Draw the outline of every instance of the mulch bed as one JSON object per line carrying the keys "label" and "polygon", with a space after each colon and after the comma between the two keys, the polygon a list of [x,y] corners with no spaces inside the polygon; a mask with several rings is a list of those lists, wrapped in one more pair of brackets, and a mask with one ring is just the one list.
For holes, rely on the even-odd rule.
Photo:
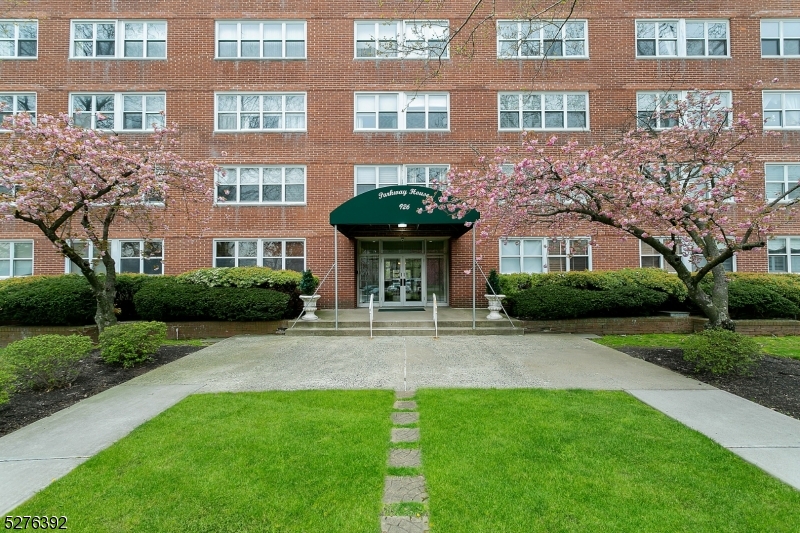
{"label": "mulch bed", "polygon": [[692,363],[683,360],[683,350],[679,348],[658,348],[624,347],[617,349],[625,353],[698,380],[794,418],[800,419],[800,360],[766,356],[754,370],[752,376],[715,376],[711,374],[694,372]]}
{"label": "mulch bed", "polygon": [[5,435],[91,396],[201,349],[196,346],[161,346],[152,361],[129,369],[105,364],[99,356],[99,351],[95,351],[79,363],[81,367],[81,373],[69,387],[50,391],[31,391],[15,393],[7,404],[0,406],[0,436]]}

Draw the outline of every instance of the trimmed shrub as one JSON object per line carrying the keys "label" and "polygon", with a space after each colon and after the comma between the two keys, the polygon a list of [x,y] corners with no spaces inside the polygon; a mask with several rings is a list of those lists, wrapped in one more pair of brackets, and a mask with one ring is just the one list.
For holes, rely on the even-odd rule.
{"label": "trimmed shrub", "polygon": [[499,275],[495,269],[491,269],[487,278],[486,287],[486,294],[496,294],[498,295],[503,294],[502,292]]}
{"label": "trimmed shrub", "polygon": [[80,374],[80,369],[77,363],[94,349],[90,338],[78,335],[65,336],[55,335],[41,335],[14,342],[7,346],[2,355],[16,375],[17,381],[21,389],[48,390],[68,386]]}
{"label": "trimmed shrub", "polygon": [[278,320],[292,309],[288,306],[290,299],[288,295],[268,289],[254,288],[220,287],[207,288],[206,286],[180,282],[174,278],[162,277],[146,284],[133,296],[137,315],[146,320],[170,321],[193,320],[224,320],[237,321]]}
{"label": "trimmed shrub", "polygon": [[696,372],[702,372],[706,371],[718,375],[729,374],[750,375],[754,366],[763,358],[760,347],[756,341],[751,338],[728,330],[718,329],[711,329],[690,336],[684,343],[684,360],[694,363]]}
{"label": "trimmed shrub", "polygon": [[118,274],[117,277],[115,306],[121,311],[117,318],[121,321],[132,321],[140,318],[136,313],[134,302],[134,296],[145,285],[162,277],[142,274]]}
{"label": "trimmed shrub", "polygon": [[137,364],[149,361],[166,339],[167,325],[162,322],[137,322],[135,323],[128,323],[107,327],[99,336],[100,353],[104,361],[109,364],[119,364],[126,368],[130,368]]}
{"label": "trimmed shrub", "polygon": [[0,361],[0,406],[4,405],[8,401],[15,390],[15,386],[16,376],[11,367],[6,361]]}
{"label": "trimmed shrub", "polygon": [[574,287],[551,285],[541,285],[516,294],[512,299],[513,314],[521,318],[536,320],[549,320],[603,316],[646,316],[656,311],[668,298],[666,294],[640,287],[623,287],[612,290],[604,290],[600,291],[579,289]]}
{"label": "trimmed shrub", "polygon": [[290,294],[296,291],[301,280],[302,274],[294,271],[276,270],[264,267],[216,267],[214,268],[204,268],[178,275],[177,279],[180,283],[201,285],[211,287],[267,288]]}
{"label": "trimmed shrub", "polygon": [[300,294],[310,296],[314,294],[319,284],[319,279],[315,277],[310,269],[303,271],[298,287]]}
{"label": "trimmed shrub", "polygon": [[800,313],[800,307],[794,302],[775,290],[769,285],[752,283],[748,281],[736,280],[729,283],[729,311],[733,319],[764,319],[787,318],[796,319]]}
{"label": "trimmed shrub", "polygon": [[90,324],[94,322],[97,304],[90,287],[83,276],[75,274],[56,276],[36,276],[3,281],[0,285],[0,321],[24,325],[55,326],[69,326]]}

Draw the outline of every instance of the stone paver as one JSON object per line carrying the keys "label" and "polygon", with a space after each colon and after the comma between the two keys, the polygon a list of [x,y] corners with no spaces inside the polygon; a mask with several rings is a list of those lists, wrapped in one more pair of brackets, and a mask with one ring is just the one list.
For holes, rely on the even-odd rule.
{"label": "stone paver", "polygon": [[389,456],[388,465],[391,467],[421,467],[421,453],[420,449],[392,449]]}
{"label": "stone paver", "polygon": [[425,486],[425,480],[424,476],[386,476],[383,503],[387,504],[409,502],[425,503],[428,499],[428,495]]}
{"label": "stone paver", "polygon": [[381,533],[428,533],[429,529],[427,517],[414,517],[392,516],[387,516],[382,518],[381,525]]}
{"label": "stone paver", "polygon": [[394,409],[417,409],[417,405],[416,401],[396,401],[394,404]]}
{"label": "stone paver", "polygon": [[419,428],[393,428],[391,431],[391,443],[412,442],[418,442],[420,437]]}
{"label": "stone paver", "polygon": [[399,425],[415,423],[419,421],[419,413],[415,412],[396,412],[391,414],[391,419],[393,424]]}
{"label": "stone paver", "polygon": [[409,390],[407,391],[396,391],[396,398],[399,400],[407,399],[412,398],[415,396],[416,392],[415,390]]}

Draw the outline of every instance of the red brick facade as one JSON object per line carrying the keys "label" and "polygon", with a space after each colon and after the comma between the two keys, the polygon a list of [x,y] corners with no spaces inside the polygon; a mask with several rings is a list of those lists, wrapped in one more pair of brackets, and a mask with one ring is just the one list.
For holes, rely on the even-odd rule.
{"label": "red brick facade", "polygon": [[[521,133],[498,131],[498,91],[580,91],[588,93],[590,130],[583,132],[548,132],[586,144],[613,138],[632,121],[637,91],[696,88],[732,91],[733,100],[747,113],[762,112],[762,90],[751,90],[755,80],[764,80],[770,90],[800,91],[800,57],[761,58],[761,19],[800,19],[800,4],[793,0],[742,1],[738,2],[680,0],[645,5],[618,0],[581,2],[571,19],[587,21],[588,59],[501,59],[497,58],[496,23],[491,20],[474,33],[474,51],[464,55],[453,46],[435,78],[429,75],[439,64],[418,59],[354,59],[354,21],[392,19],[449,20],[451,32],[462,22],[475,2],[432,2],[428,12],[405,13],[409,2],[366,0],[342,3],[313,0],[246,1],[206,4],[168,0],[150,2],[101,0],[87,4],[55,0],[32,0],[0,12],[0,20],[38,19],[38,59],[0,58],[0,94],[36,92],[38,113],[68,112],[70,92],[165,92],[167,120],[179,124],[185,156],[227,165],[303,165],[306,170],[306,204],[290,206],[208,206],[208,212],[154,237],[164,239],[164,273],[173,274],[213,265],[213,239],[305,239],[306,266],[322,276],[333,264],[333,229],[327,220],[331,211],[354,195],[354,166],[359,165],[445,164],[462,169],[474,165],[477,151],[489,155],[497,145],[519,146]],[[166,60],[70,59],[71,20],[166,20],[168,31]],[[409,91],[449,93],[449,130],[438,132],[354,132],[354,96],[356,92]],[[635,21],[639,19],[728,20],[728,58],[636,59]],[[306,131],[293,133],[215,131],[215,92],[306,93]],[[273,60],[215,59],[215,20],[306,21],[306,59]],[[587,226],[563,237],[597,236],[591,253],[593,270],[640,266],[639,243],[603,230],[598,234]],[[450,305],[471,306],[471,277],[464,274],[471,262],[471,233],[449,242]],[[0,224],[0,239],[34,239],[34,274],[64,273],[64,262],[31,227],[4,220]],[[785,129],[779,137],[759,139],[754,145],[760,161],[800,162],[800,129]],[[338,234],[340,306],[356,305],[356,241]],[[478,251],[484,271],[499,266],[499,246],[497,237],[480,242]],[[767,252],[759,250],[738,256],[738,271],[767,271]],[[517,2],[499,1],[497,19],[515,19]],[[322,288],[324,307],[333,306],[333,279]],[[800,236],[800,222],[787,222],[781,235]],[[120,227],[114,238],[139,238],[133,230]],[[532,228],[528,236],[548,236],[546,229]],[[763,174],[758,173],[756,187],[764,187]],[[489,1],[478,16],[488,15]]]}

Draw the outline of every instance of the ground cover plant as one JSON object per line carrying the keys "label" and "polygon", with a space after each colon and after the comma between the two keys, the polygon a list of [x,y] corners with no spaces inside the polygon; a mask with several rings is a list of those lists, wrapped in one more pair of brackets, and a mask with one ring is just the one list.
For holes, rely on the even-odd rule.
{"label": "ground cover plant", "polygon": [[[628,346],[666,348],[675,348],[682,347],[684,342],[691,335],[687,334],[670,334],[614,335],[606,335],[594,341],[600,344],[614,348]],[[753,336],[753,340],[762,346],[764,353],[777,357],[782,357],[800,360],[800,336]]]}
{"label": "ground cover plant", "polygon": [[394,396],[391,391],[304,391],[205,395],[192,396],[135,430],[132,434],[45,489],[12,514],[68,515],[70,531],[257,532],[374,533],[378,524],[391,423],[389,418]]}
{"label": "ground cover plant", "polygon": [[793,532],[800,521],[800,493],[774,479],[704,437],[619,391],[469,390],[418,390],[424,472],[430,498],[431,531],[441,533],[496,531],[525,533],[578,531],[653,532],[691,531],[696,532]]}

